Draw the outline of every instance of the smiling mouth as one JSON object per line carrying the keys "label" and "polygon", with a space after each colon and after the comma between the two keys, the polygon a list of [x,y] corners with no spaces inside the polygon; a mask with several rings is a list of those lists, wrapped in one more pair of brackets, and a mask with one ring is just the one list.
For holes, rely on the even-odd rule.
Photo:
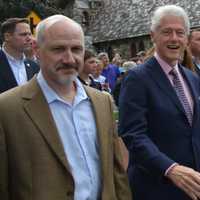
{"label": "smiling mouth", "polygon": [[167,48],[170,49],[176,50],[180,48],[179,47],[178,45],[167,45]]}

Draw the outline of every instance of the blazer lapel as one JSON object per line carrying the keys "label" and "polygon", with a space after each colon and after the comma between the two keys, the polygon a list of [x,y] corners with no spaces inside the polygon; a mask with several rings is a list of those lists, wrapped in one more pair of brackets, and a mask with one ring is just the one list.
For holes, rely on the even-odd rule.
{"label": "blazer lapel", "polygon": [[26,60],[25,59],[24,63],[26,71],[27,76],[27,80],[30,80],[31,79],[33,75],[32,70],[30,63]]}
{"label": "blazer lapel", "polygon": [[163,92],[165,92],[173,102],[178,109],[185,114],[185,113],[184,109],[177,95],[166,75],[159,64],[153,56],[148,62],[148,67],[147,65],[148,71],[148,72],[154,81],[156,82],[157,86],[161,88]]}
{"label": "blazer lapel", "polygon": [[105,107],[104,102],[105,101],[100,100],[98,94],[95,90],[90,88],[86,86],[84,86],[86,92],[90,99],[92,104],[95,117],[96,121],[97,130],[99,143],[99,150],[101,161],[102,169],[104,172],[104,166],[109,163],[106,163],[103,161],[108,160],[108,154],[109,150],[108,149],[109,147],[108,134],[112,134],[111,131],[106,127],[110,127],[107,125],[108,121],[108,117],[105,112],[102,112],[102,108]]}
{"label": "blazer lapel", "polygon": [[29,80],[33,77],[35,73],[33,69],[33,67],[30,61],[26,59],[25,59],[24,63],[26,71],[27,76],[27,80]]}
{"label": "blazer lapel", "polygon": [[24,108],[30,118],[37,127],[40,133],[51,149],[55,154],[67,170],[69,170],[69,166],[60,140],[59,137],[56,126],[51,113],[49,109],[48,105],[42,92],[37,83],[36,78],[33,78],[24,89],[22,95],[23,100],[24,98]]}
{"label": "blazer lapel", "polygon": [[0,75],[3,79],[3,81],[4,79],[7,85],[8,83],[9,88],[12,88],[18,85],[13,73],[11,68],[6,57],[6,56],[2,50],[0,50],[0,63],[1,71]]}

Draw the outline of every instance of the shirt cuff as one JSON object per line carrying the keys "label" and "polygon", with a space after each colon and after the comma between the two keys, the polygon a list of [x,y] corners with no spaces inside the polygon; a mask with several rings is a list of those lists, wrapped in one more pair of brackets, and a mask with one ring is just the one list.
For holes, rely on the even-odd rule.
{"label": "shirt cuff", "polygon": [[178,165],[178,163],[173,163],[165,172],[164,176],[167,176],[170,170],[174,167]]}

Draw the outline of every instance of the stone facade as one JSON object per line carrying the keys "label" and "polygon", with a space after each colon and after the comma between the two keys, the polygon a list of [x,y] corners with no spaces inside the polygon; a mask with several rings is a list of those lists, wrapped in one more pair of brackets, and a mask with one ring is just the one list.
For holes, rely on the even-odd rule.
{"label": "stone facade", "polygon": [[92,49],[95,50],[94,46],[93,45],[93,41],[92,37],[89,33],[90,20],[90,16],[92,12],[92,10],[90,6],[90,1],[88,0],[70,0],[66,2],[63,9],[63,13],[67,16],[74,19],[76,21],[81,24],[86,36],[85,39],[86,48]]}
{"label": "stone facade", "polygon": [[[55,0],[57,6],[62,9],[64,14],[72,18],[81,24],[84,30],[86,37],[86,48],[95,49],[97,52],[104,51],[108,52],[111,58],[115,51],[119,52],[124,58],[134,57],[139,51],[149,49],[152,45],[149,35],[150,21],[152,14],[156,7],[161,5],[172,4],[180,5],[187,11],[190,18],[192,27],[200,27],[200,0],[130,0],[63,0]],[[46,2],[53,2],[52,0],[46,0]]]}
{"label": "stone facade", "polygon": [[145,50],[151,47],[151,42],[149,37],[150,21],[152,14],[156,7],[162,5],[171,4],[175,4],[180,6],[184,8],[187,12],[190,18],[192,27],[200,27],[200,0],[161,0],[147,0],[149,1],[141,0],[105,0],[95,17],[93,17],[91,22],[90,33],[93,37],[93,45],[96,47],[97,51],[107,51],[111,55],[117,49],[126,58],[135,56],[138,51]]}

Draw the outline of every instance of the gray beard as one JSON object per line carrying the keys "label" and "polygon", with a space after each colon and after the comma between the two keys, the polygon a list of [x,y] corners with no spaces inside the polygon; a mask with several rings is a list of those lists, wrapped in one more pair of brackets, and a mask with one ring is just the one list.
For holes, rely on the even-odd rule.
{"label": "gray beard", "polygon": [[76,79],[78,75],[78,73],[77,73],[73,75],[70,75],[67,79],[63,80],[60,80],[60,82],[63,86],[64,84],[67,89],[71,88],[71,86]]}

